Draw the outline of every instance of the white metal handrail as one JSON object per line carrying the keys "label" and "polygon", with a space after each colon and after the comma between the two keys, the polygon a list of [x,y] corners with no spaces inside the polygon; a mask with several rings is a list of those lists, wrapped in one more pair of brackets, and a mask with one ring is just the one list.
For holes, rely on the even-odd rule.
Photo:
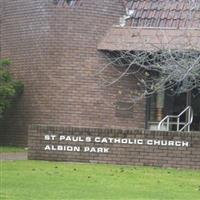
{"label": "white metal handrail", "polygon": [[[159,122],[158,126],[158,130],[162,130],[161,129],[166,123],[166,128],[168,132],[170,128],[170,125],[175,125],[177,126],[176,130],[179,131],[187,130],[189,133],[190,129],[190,125],[192,124],[193,120],[193,110],[191,106],[186,107],[179,115],[168,115]],[[184,122],[180,122],[180,117],[185,114],[186,116],[186,121]],[[178,119],[174,122],[170,122],[170,119]],[[181,127],[180,129],[180,125],[183,125],[182,129]]]}

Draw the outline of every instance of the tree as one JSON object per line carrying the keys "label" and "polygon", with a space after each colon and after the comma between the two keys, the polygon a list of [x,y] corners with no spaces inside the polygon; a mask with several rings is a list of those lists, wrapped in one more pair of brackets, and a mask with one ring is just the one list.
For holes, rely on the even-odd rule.
{"label": "tree", "polygon": [[23,84],[19,81],[15,81],[12,77],[10,73],[8,72],[7,68],[10,64],[10,61],[8,60],[0,60],[0,118],[2,118],[4,113],[11,105],[11,104],[15,98],[16,97],[23,92]]}
{"label": "tree", "polygon": [[105,67],[104,65],[103,72],[108,67],[114,67],[118,69],[118,77],[112,80],[104,79],[103,81],[104,85],[108,86],[115,83],[125,76],[133,76],[137,81],[138,90],[133,97],[133,100],[139,99],[162,91],[167,90],[173,95],[182,93],[190,91],[195,88],[200,94],[200,51],[192,50],[187,50],[183,51],[175,50],[163,49],[163,50],[152,52],[146,51],[148,52],[136,52],[130,51],[106,53],[107,63]]}

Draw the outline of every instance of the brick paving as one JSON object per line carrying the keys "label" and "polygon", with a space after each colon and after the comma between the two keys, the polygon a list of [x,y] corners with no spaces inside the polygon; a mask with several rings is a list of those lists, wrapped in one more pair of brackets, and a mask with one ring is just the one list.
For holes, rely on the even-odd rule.
{"label": "brick paving", "polygon": [[27,152],[18,152],[16,153],[0,153],[0,158],[1,162],[3,160],[27,160]]}

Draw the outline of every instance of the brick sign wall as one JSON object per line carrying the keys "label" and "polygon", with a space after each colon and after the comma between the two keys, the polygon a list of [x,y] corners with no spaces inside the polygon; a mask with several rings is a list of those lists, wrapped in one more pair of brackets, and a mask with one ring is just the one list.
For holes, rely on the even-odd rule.
{"label": "brick sign wall", "polygon": [[51,126],[32,125],[29,129],[29,147],[28,158],[38,160],[60,161],[79,162],[103,163],[139,165],[186,168],[200,169],[200,133],[196,132],[186,133],[168,132],[164,132],[141,130],[129,130],[107,129],[81,128],[55,127]]}

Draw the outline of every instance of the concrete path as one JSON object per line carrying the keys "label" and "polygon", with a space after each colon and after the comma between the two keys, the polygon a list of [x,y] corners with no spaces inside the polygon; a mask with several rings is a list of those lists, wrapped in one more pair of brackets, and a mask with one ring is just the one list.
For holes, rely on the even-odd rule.
{"label": "concrete path", "polygon": [[18,152],[16,153],[0,153],[0,160],[27,160],[27,152]]}

